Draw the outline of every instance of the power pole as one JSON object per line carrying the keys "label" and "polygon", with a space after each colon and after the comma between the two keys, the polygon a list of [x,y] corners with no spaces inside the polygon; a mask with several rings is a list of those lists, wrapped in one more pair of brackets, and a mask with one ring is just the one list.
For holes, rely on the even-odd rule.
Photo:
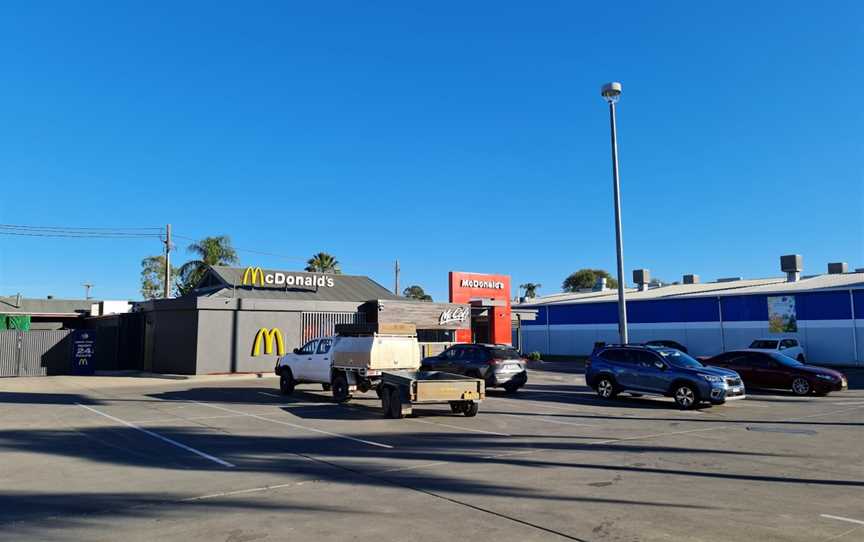
{"label": "power pole", "polygon": [[395,264],[394,271],[395,275],[394,294],[398,296],[399,295],[399,280],[400,268],[398,258],[395,260]]}
{"label": "power pole", "polygon": [[85,287],[85,299],[87,300],[91,299],[90,294],[90,290],[94,285],[91,283],[84,283],[81,285]]}
{"label": "power pole", "polygon": [[171,271],[170,261],[171,241],[171,224],[166,224],[165,251],[165,271],[164,294],[164,298],[167,299],[170,297]]}

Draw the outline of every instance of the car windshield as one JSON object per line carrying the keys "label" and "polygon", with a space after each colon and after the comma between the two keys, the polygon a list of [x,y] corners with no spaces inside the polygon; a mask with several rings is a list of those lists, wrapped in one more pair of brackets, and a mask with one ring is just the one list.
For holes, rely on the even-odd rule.
{"label": "car windshield", "polygon": [[804,365],[795,359],[785,355],[781,354],[770,354],[771,357],[777,362],[785,366],[790,367],[799,367]]}
{"label": "car windshield", "polygon": [[751,343],[750,348],[757,349],[776,349],[778,345],[778,341],[774,340],[755,340]]}
{"label": "car windshield", "polygon": [[493,358],[498,359],[510,360],[521,359],[522,357],[518,351],[514,349],[510,348],[506,349],[500,348],[490,349],[490,352]]}
{"label": "car windshield", "polygon": [[669,363],[673,366],[680,368],[693,368],[704,367],[701,363],[687,354],[683,353],[680,351],[672,349],[658,349],[657,352]]}

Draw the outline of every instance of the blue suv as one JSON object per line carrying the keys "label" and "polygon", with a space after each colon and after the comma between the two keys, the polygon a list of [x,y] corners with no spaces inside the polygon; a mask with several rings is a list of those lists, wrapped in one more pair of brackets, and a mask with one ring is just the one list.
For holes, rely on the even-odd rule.
{"label": "blue suv", "polygon": [[719,405],[728,400],[745,398],[745,390],[741,378],[735,371],[702,365],[699,361],[680,351],[669,348],[635,345],[608,345],[595,350],[586,364],[586,383],[605,399],[610,399],[623,392],[628,392],[637,397],[643,394],[654,394],[672,397],[680,409],[692,409],[704,401]]}

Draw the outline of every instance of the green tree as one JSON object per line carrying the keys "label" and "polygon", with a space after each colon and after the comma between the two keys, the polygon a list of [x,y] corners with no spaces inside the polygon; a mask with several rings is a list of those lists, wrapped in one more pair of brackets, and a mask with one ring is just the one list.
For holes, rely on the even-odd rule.
{"label": "green tree", "polygon": [[525,283],[518,286],[522,289],[524,289],[526,298],[535,298],[537,290],[542,286],[542,284],[536,283]]}
{"label": "green tree", "polygon": [[403,296],[407,298],[414,299],[422,301],[428,301],[430,302],[434,300],[430,295],[426,294],[424,290],[421,286],[417,285],[413,285],[408,287],[403,290]]}
{"label": "green tree", "polygon": [[197,255],[198,259],[188,261],[181,266],[178,271],[178,289],[182,296],[191,291],[203,276],[208,266],[231,265],[239,263],[239,259],[235,250],[232,246],[230,236],[224,236],[207,237],[188,246],[187,250]]}
{"label": "green tree", "polygon": [[304,271],[311,272],[316,272],[334,274],[341,274],[338,261],[330,254],[323,252],[319,252],[307,261],[307,265]]}
{"label": "green tree", "polygon": [[[156,256],[148,256],[141,261],[141,288],[140,293],[144,299],[160,299],[164,297],[165,272],[165,258],[163,254]],[[171,273],[172,277],[176,277],[176,270],[174,266],[171,266]],[[176,286],[172,288],[176,293]]]}
{"label": "green tree", "polygon": [[562,283],[562,289],[566,292],[576,292],[582,289],[586,289],[594,287],[598,278],[606,278],[608,288],[617,289],[618,285],[617,281],[605,270],[584,268],[577,271],[568,276]]}

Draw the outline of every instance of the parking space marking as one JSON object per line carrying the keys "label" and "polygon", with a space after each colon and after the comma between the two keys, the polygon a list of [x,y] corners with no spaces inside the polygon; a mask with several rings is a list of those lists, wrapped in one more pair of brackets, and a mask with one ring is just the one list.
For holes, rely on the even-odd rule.
{"label": "parking space marking", "polygon": [[611,439],[603,441],[594,441],[587,444],[590,445],[596,445],[635,440],[639,440],[662,437],[665,436],[670,436],[693,433],[713,431],[723,429],[729,429],[731,426],[724,425],[723,426],[671,432],[650,434],[631,437],[626,437]]}
{"label": "parking space marking", "polygon": [[280,420],[276,420],[250,413],[235,410],[207,403],[196,401],[191,401],[193,403],[212,408],[273,423],[288,426],[297,429],[327,435],[333,437],[349,440],[381,448],[393,449],[394,446],[377,442],[371,441],[336,433],[334,433],[319,429],[300,425]]}
{"label": "parking space marking", "polygon": [[235,467],[235,465],[206,453],[144,428],[138,426],[132,423],[113,416],[86,405],[75,403],[77,405],[85,409],[139,431],[197,455],[226,467]]}
{"label": "parking space marking", "polygon": [[551,418],[547,418],[536,416],[531,416],[515,414],[503,413],[498,413],[501,415],[531,420],[532,421],[537,421],[555,424],[572,426],[585,427],[594,427],[597,425],[591,424],[579,423],[557,420]]}
{"label": "parking space marking", "polygon": [[289,487],[294,487],[301,486],[310,481],[306,480],[302,481],[273,485],[264,486],[253,488],[231,491],[217,493],[181,499],[179,502],[192,502],[221,497],[238,495],[279,489]]}
{"label": "parking space marking", "polygon": [[261,395],[263,395],[271,397],[278,397],[276,398],[282,397],[279,395],[267,392],[257,392]]}
{"label": "parking space marking", "polygon": [[485,434],[508,437],[512,436],[512,435],[504,433],[482,430],[464,427],[443,423],[417,419],[415,418],[405,418],[406,420],[414,422],[451,428],[460,430],[465,431]]}
{"label": "parking space marking", "polygon": [[864,525],[864,521],[850,518],[825,514],[820,514],[820,517],[842,521],[860,525]]}
{"label": "parking space marking", "polygon": [[155,418],[140,420],[133,420],[130,422],[139,424],[144,423],[166,423],[175,422],[192,421],[205,420],[229,418],[240,417],[239,415],[233,414],[227,414],[225,415],[208,416],[188,417],[181,417],[177,416],[170,418]]}

